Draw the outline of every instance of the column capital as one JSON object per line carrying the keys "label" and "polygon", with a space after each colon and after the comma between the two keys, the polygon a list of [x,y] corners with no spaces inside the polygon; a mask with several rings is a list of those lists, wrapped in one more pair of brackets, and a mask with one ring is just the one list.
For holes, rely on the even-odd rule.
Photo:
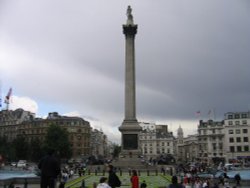
{"label": "column capital", "polygon": [[127,36],[135,36],[135,35],[137,32],[137,25],[123,25],[123,33]]}

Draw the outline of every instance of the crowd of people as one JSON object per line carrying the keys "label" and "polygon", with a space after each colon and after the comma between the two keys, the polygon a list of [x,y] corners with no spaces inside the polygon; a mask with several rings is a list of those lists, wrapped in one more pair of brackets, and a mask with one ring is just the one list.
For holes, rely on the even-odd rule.
{"label": "crowd of people", "polygon": [[[197,176],[197,172],[202,169],[191,168],[189,169],[185,168],[177,168],[176,172],[180,176],[172,176],[172,183],[167,187],[170,188],[217,188],[221,187],[226,188],[230,187],[228,179],[230,179],[225,171],[222,176],[219,177],[219,179],[215,179],[213,176],[205,178],[201,178]],[[42,159],[38,165],[39,169],[41,169],[41,188],[55,188],[57,177],[61,177],[60,188],[64,188],[65,183],[75,174],[73,169],[68,169],[66,168],[61,171],[59,163],[54,155],[53,151],[50,151],[47,156]],[[101,177],[98,183],[93,184],[93,188],[115,188],[121,186],[121,182],[119,178],[116,174],[115,168],[110,164],[109,164],[107,169],[108,173],[108,177]],[[136,170],[131,170],[131,176],[130,178],[131,188],[145,188],[148,186],[144,180],[140,185],[139,177]],[[236,185],[239,186],[241,179],[240,174],[236,174],[235,179]],[[78,168],[79,176],[80,176],[85,174],[86,169],[82,168]],[[81,188],[85,188],[85,183],[83,180]]]}

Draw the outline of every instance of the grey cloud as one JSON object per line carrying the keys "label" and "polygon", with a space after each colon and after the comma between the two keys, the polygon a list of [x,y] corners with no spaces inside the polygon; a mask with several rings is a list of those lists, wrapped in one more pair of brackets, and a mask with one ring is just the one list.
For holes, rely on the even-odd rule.
{"label": "grey cloud", "polygon": [[[138,118],[194,120],[194,113],[198,110],[205,112],[215,107],[219,118],[227,111],[247,110],[250,90],[248,83],[250,79],[249,69],[250,29],[250,14],[248,1],[217,1],[213,0],[207,1],[192,0],[176,2],[163,0],[155,2],[147,0],[143,2],[118,1],[114,0],[109,3],[95,0],[90,2],[76,1],[70,3],[66,1],[40,1],[35,3],[30,0],[25,0],[15,4],[7,1],[1,1],[0,22],[0,41],[5,39],[4,48],[10,50],[12,44],[27,52],[29,62],[18,61],[23,67],[18,74],[7,75],[22,92],[34,96],[42,101],[57,102],[95,118],[99,120],[110,119],[110,126],[118,126],[116,122],[121,122],[123,117],[124,91],[124,37],[122,33],[122,25],[126,20],[126,6],[131,3],[135,21],[138,25],[138,32],[136,38],[137,107]],[[24,70],[30,74],[22,74]]]}

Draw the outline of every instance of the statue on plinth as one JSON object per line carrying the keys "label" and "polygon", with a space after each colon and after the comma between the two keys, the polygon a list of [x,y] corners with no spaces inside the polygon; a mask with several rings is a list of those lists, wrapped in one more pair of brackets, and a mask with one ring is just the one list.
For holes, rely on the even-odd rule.
{"label": "statue on plinth", "polygon": [[127,11],[127,25],[133,25],[134,24],[133,21],[132,9],[131,6],[128,6]]}

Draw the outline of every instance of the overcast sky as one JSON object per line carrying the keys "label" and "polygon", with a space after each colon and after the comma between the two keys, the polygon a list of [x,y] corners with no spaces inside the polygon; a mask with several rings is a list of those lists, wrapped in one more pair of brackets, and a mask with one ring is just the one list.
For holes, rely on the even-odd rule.
{"label": "overcast sky", "polygon": [[[102,128],[111,140],[119,141],[120,135],[118,129],[124,118],[124,78],[125,56],[125,38],[122,32],[122,26],[126,21],[126,10],[128,5],[132,5],[134,21],[138,26],[138,31],[135,42],[136,48],[137,117],[138,121],[154,122],[168,124],[170,129],[175,132],[180,124],[184,129],[184,135],[195,133],[199,119],[207,120],[209,110],[213,110],[211,117],[216,120],[223,120],[224,113],[232,111],[249,111],[250,104],[250,0],[244,0],[178,0],[156,0],[133,1],[121,0],[94,0],[88,1],[76,0],[72,1],[64,0],[24,0],[18,1],[0,0],[0,74],[2,99],[7,93],[9,88],[13,87],[13,97],[10,106],[12,110],[19,107],[35,112],[39,116],[45,116],[48,112],[57,111],[61,114],[78,115],[89,121],[94,128]],[[196,111],[201,111],[200,117],[195,116]]]}

